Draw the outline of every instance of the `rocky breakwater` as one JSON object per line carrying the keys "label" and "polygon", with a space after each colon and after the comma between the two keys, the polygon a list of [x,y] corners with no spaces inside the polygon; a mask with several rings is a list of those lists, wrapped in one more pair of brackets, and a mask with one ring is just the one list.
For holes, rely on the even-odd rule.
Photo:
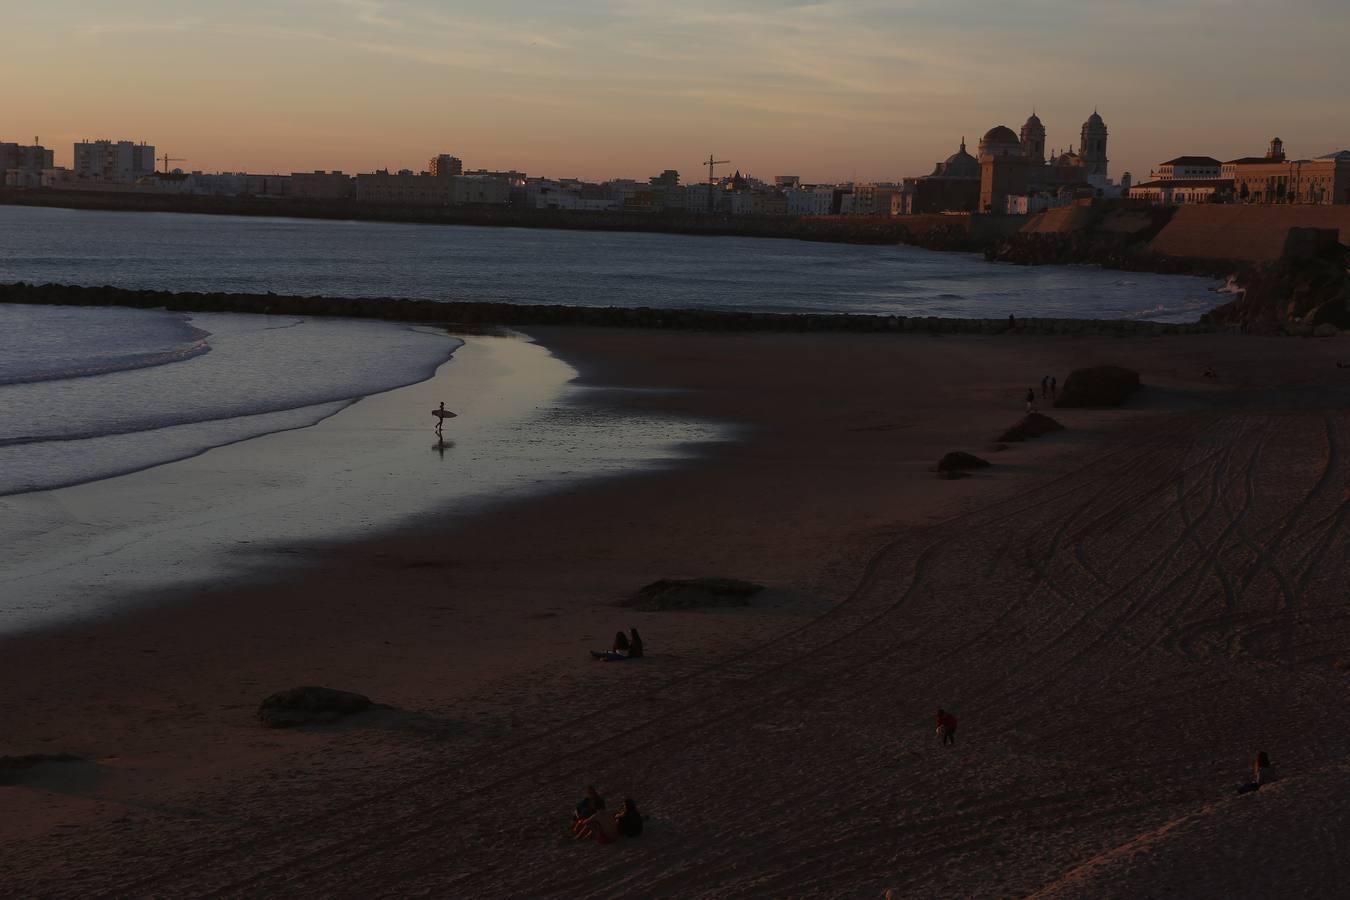
{"label": "rocky breakwater", "polygon": [[1207,325],[1260,333],[1282,333],[1300,336],[1329,336],[1350,328],[1350,247],[1335,242],[1325,230],[1305,235],[1301,229],[1291,229],[1290,245],[1280,260],[1256,269],[1234,281],[1241,287],[1235,299],[1205,314],[1200,320]]}
{"label": "rocky breakwater", "polygon": [[1007,319],[992,319],[804,313],[799,314],[709,310],[538,305],[387,298],[342,298],[292,295],[143,291],[118,288],[19,283],[0,286],[0,302],[50,305],[117,306],[192,312],[232,312],[300,316],[325,316],[450,325],[515,327],[561,325],[713,331],[848,332],[872,333],[1117,335],[1122,336],[1201,333],[1217,330],[1213,324],[1164,324],[1140,321],[1051,318],[1018,319],[1012,328]]}

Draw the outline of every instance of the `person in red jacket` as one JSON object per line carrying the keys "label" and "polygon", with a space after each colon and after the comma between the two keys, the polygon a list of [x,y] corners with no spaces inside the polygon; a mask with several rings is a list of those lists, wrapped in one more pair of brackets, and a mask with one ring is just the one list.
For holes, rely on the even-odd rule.
{"label": "person in red jacket", "polygon": [[936,731],[943,744],[954,744],[957,725],[957,721],[955,717],[939,707],[936,714]]}

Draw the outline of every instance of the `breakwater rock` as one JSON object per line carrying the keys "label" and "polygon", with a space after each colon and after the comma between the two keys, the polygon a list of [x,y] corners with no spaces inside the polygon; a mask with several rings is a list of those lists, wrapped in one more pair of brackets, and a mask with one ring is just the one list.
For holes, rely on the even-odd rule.
{"label": "breakwater rock", "polygon": [[1073,370],[1067,378],[1063,390],[1054,405],[1059,408],[1082,408],[1118,406],[1124,403],[1132,392],[1140,388],[1140,377],[1137,371],[1119,366],[1105,365]]}
{"label": "breakwater rock", "polygon": [[[259,294],[177,292],[19,283],[0,286],[0,302],[53,305],[112,306],[197,312],[231,312],[299,316],[327,316],[447,325],[515,327],[561,325],[713,331],[830,332],[963,334],[996,335],[1010,333],[1007,319],[764,312],[521,304],[389,298],[345,298]],[[1142,321],[1051,318],[1018,318],[1014,334],[1048,334],[1136,336],[1203,333],[1217,330],[1215,324],[1167,324]]]}

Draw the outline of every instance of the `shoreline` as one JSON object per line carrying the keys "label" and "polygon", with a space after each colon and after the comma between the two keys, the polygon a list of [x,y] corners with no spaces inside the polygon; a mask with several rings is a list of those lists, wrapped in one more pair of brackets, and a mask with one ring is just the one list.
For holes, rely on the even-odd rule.
{"label": "shoreline", "polygon": [[[998,340],[981,336],[725,334],[538,328],[530,335],[630,413],[743,423],[743,436],[685,464],[567,489],[456,522],[433,515],[408,531],[335,547],[323,566],[275,585],[219,586],[184,604],[57,632],[6,640],[0,670],[15,687],[0,703],[13,727],[2,752],[74,752],[90,764],[2,791],[9,804],[7,883],[60,895],[276,890],[358,895],[377,887],[451,895],[470,878],[491,895],[699,894],[715,890],[822,896],[848,892],[1029,893],[1204,803],[1250,741],[1264,739],[1289,775],[1350,747],[1346,716],[1329,698],[1345,687],[1313,648],[1299,666],[1266,667],[1280,645],[1250,644],[1251,660],[1221,653],[1176,655],[1146,629],[1204,623],[1209,601],[1185,585],[1158,601],[1162,575],[1204,564],[1208,543],[1235,532],[1218,518],[1249,475],[1282,507],[1319,470],[1310,456],[1322,416],[1341,402],[1331,345],[1195,337]],[[993,452],[989,440],[1018,417],[1027,375],[1108,361],[1136,365],[1149,387],[1124,410],[1051,412],[1071,429],[1050,439]],[[357,690],[393,707],[341,725],[281,732],[260,730],[251,712],[262,695],[305,682]],[[604,855],[558,837],[572,793],[589,782],[639,798],[651,826],[643,841]],[[703,575],[743,577],[769,584],[773,598],[745,609],[655,613],[614,605],[648,580]],[[1302,611],[1330,637],[1329,575],[1350,547],[1334,532]],[[584,654],[630,624],[642,629],[650,658],[621,666],[592,663]],[[991,455],[989,474],[949,483],[928,471],[940,453],[955,448]],[[943,701],[968,723],[953,753],[935,755],[928,719]],[[733,797],[759,811],[753,822],[707,816],[709,797]],[[1335,472],[1303,505],[1314,522],[1346,479]],[[1256,494],[1247,526],[1267,535],[1278,512]],[[1282,739],[1290,713],[1318,722],[1299,747]],[[1293,417],[1278,400],[1280,390],[1299,390],[1315,405]],[[1219,386],[1200,377],[1205,364],[1225,374]]]}
{"label": "shoreline", "polygon": [[[521,450],[518,442],[536,437],[587,448],[575,427],[548,421],[588,403],[570,383],[575,372],[524,336],[450,336],[461,343],[426,379],[355,399],[316,422],[243,438],[132,471],[85,479],[77,484],[0,496],[0,539],[8,546],[9,564],[0,582],[11,596],[23,595],[25,608],[73,604],[67,597],[79,593],[76,615],[116,616],[122,605],[197,590],[218,581],[285,579],[351,541],[402,532],[436,509],[461,517],[515,498],[540,496],[592,478],[613,477],[615,467],[639,471],[691,453],[672,440],[720,440],[714,432],[694,422],[644,423],[598,407],[589,416],[630,430],[626,446],[609,459],[566,459],[544,446]],[[435,437],[428,414],[439,399],[448,399],[462,414]],[[59,620],[31,625],[5,620],[0,633],[61,625]],[[190,576],[175,575],[186,559],[192,559]]]}

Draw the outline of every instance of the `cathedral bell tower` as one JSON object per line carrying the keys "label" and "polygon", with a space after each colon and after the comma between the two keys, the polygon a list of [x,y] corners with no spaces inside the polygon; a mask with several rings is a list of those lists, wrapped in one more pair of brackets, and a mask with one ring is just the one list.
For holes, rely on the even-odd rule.
{"label": "cathedral bell tower", "polygon": [[1085,171],[1088,176],[1098,176],[1105,180],[1108,172],[1107,142],[1108,134],[1107,128],[1099,114],[1095,111],[1083,125],[1081,131],[1079,152],[1082,159]]}
{"label": "cathedral bell tower", "polygon": [[1020,135],[1023,156],[1038,163],[1044,164],[1045,158],[1045,149],[1046,131],[1041,121],[1033,110],[1032,114],[1021,128]]}

